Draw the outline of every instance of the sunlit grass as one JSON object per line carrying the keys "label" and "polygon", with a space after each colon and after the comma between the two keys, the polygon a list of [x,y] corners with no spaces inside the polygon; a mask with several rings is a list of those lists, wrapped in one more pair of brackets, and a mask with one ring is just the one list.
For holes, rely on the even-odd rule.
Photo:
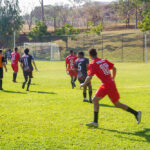
{"label": "sunlit grass", "polygon": [[[71,88],[69,76],[65,74],[65,67],[64,62],[36,62],[40,72],[34,72],[34,76],[29,92],[20,88],[24,79],[21,70],[18,75],[18,83],[14,84],[12,81],[12,72],[9,63],[8,72],[4,74],[4,83],[3,88],[6,90],[0,92],[0,150],[13,150],[11,149],[19,150],[54,150],[58,149],[62,150],[66,149],[83,150],[149,150],[150,146],[150,100],[150,80],[149,76],[150,72],[150,64],[134,63],[117,63],[116,66],[118,70],[117,71],[116,83],[121,96],[121,102],[125,103],[137,110],[142,110],[142,121],[140,125],[137,125],[134,117],[130,114],[121,110],[114,108],[113,105],[107,97],[100,102],[101,104],[99,116],[99,128],[87,128],[84,124],[93,120],[93,105],[89,103],[82,103],[82,90],[79,89],[79,84],[77,81],[77,87],[72,90]],[[93,89],[93,94],[101,83],[95,76],[92,81]]]}

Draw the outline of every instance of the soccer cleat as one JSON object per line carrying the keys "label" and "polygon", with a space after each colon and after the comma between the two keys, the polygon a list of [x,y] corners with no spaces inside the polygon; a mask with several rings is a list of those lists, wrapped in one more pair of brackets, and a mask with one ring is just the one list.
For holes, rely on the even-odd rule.
{"label": "soccer cleat", "polygon": [[96,123],[93,121],[94,122],[87,123],[84,125],[91,127],[98,127],[98,123]]}
{"label": "soccer cleat", "polygon": [[1,92],[3,89],[4,88],[0,88]]}
{"label": "soccer cleat", "polygon": [[83,102],[90,102],[85,98],[84,97]]}
{"label": "soccer cleat", "polygon": [[141,111],[137,111],[138,113],[136,117],[137,121],[137,123],[138,125],[141,121]]}
{"label": "soccer cleat", "polygon": [[29,91],[28,87],[26,90],[27,91]]}

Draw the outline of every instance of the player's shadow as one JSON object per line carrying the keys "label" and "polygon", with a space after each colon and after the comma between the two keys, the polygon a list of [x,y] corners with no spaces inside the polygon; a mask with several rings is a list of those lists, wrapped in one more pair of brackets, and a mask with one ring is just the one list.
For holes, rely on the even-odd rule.
{"label": "player's shadow", "polygon": [[[121,134],[118,136],[120,138],[124,138],[128,139],[132,141],[149,142],[150,144],[150,128],[145,128],[141,131],[133,132],[134,133],[130,132],[126,132],[115,130],[108,129],[102,128],[96,128],[104,131],[105,131],[113,132]],[[124,135],[131,135],[136,136],[143,137],[146,139],[144,140],[138,140],[134,138],[131,139],[128,137],[121,136],[122,133]]]}
{"label": "player's shadow", "polygon": [[99,104],[100,107],[109,107],[114,108],[116,106],[104,104]]}
{"label": "player's shadow", "polygon": [[34,93],[47,94],[57,94],[54,92],[50,92],[38,91],[28,91]]}
{"label": "player's shadow", "polygon": [[3,90],[3,92],[9,93],[22,94],[28,94],[24,92],[11,91],[7,90]]}

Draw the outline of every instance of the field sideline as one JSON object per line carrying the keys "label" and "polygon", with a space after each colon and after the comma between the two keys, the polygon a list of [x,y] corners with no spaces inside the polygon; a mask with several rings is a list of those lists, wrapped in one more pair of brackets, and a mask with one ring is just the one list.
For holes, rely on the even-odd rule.
{"label": "field sideline", "polygon": [[[135,117],[126,112],[113,107],[113,105],[107,97],[100,102],[101,103],[99,118],[99,128],[88,128],[83,124],[93,120],[93,105],[89,103],[82,103],[82,90],[79,89],[79,84],[77,81],[77,87],[73,91],[71,88],[69,76],[65,74],[65,66],[64,62],[42,62],[40,61],[36,63],[40,72],[34,72],[34,77],[29,93],[20,88],[24,79],[21,70],[19,71],[18,78],[18,83],[14,84],[12,81],[12,71],[10,67],[10,61],[8,67],[8,72],[4,74],[3,87],[6,91],[0,91],[0,150],[67,150],[112,150],[150,150],[150,68],[150,64],[138,63],[116,63],[117,70],[116,83],[121,96],[121,101],[138,110],[142,110],[142,121],[140,125],[136,125]],[[93,84],[93,94],[99,86],[100,82],[95,76],[92,83]]]}

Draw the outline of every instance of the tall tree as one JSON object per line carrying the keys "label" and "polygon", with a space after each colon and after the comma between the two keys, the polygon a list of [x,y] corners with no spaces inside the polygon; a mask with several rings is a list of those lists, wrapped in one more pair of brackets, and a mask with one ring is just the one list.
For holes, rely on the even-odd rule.
{"label": "tall tree", "polygon": [[23,21],[21,16],[20,15],[20,11],[18,3],[18,0],[4,0],[0,1],[0,37],[3,47],[12,47],[13,34],[14,32],[18,32],[20,31],[23,24]]}

